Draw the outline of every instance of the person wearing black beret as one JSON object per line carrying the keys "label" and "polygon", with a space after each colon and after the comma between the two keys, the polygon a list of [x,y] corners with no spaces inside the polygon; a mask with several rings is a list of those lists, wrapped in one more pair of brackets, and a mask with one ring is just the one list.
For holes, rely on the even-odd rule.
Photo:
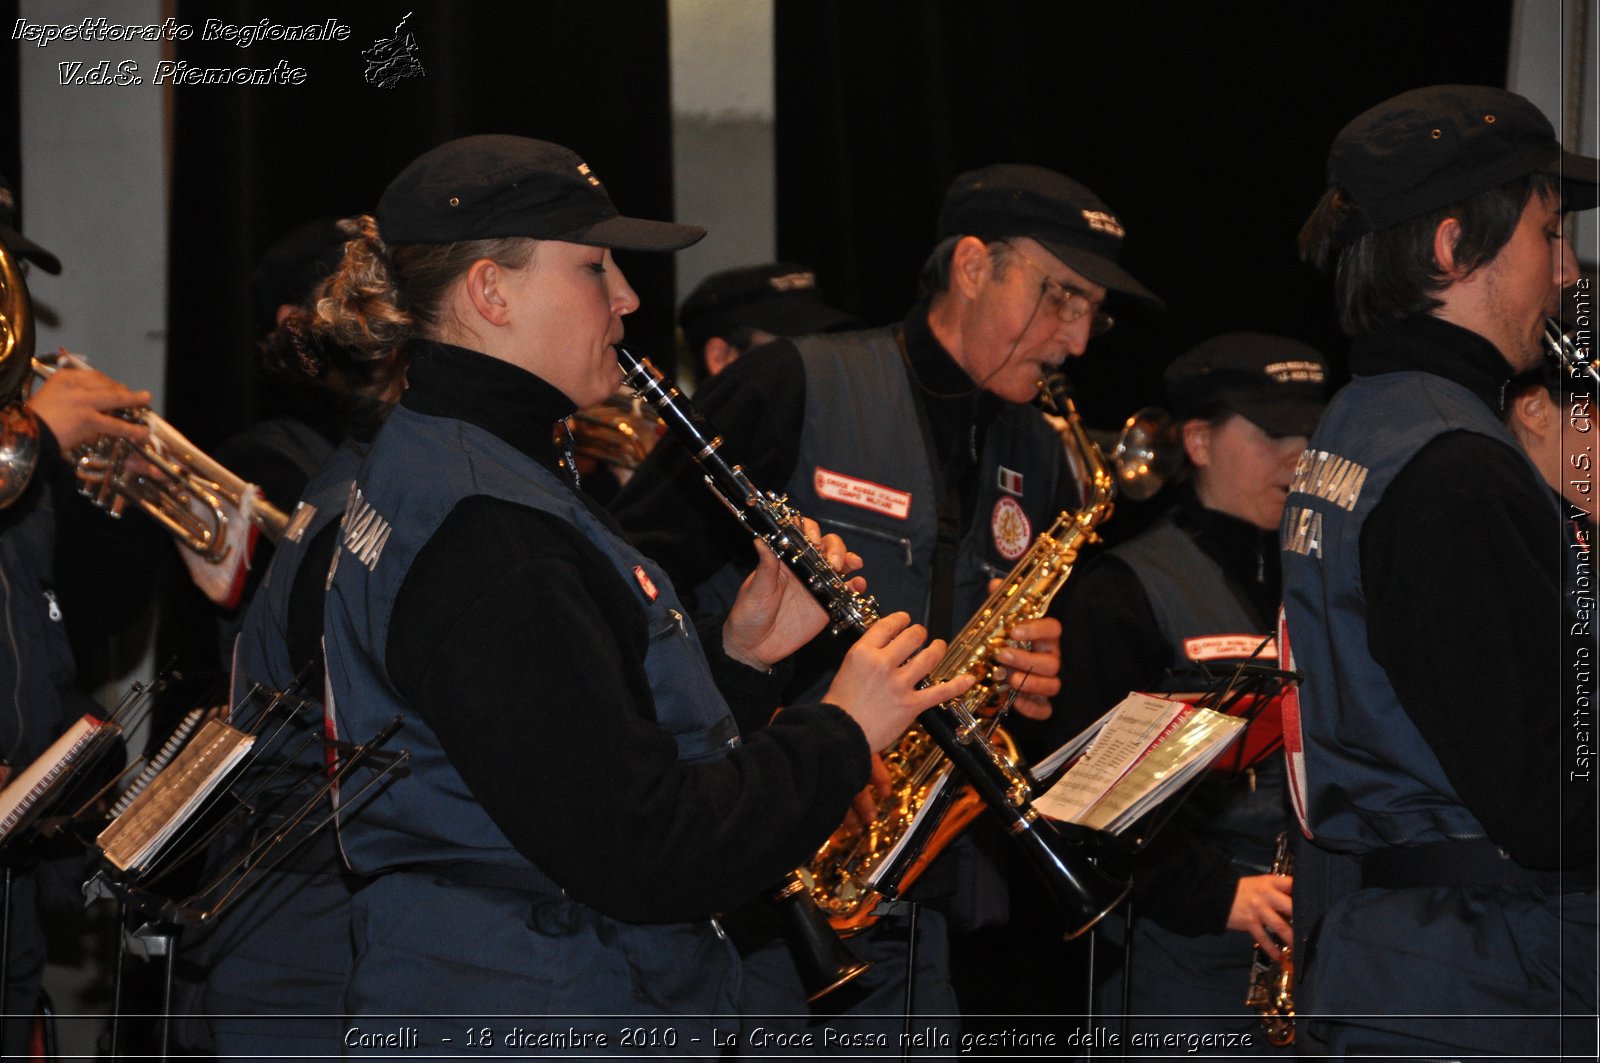
{"label": "person wearing black beret", "polygon": [[1301,231],[1301,253],[1332,275],[1354,379],[1334,397],[1296,472],[1283,522],[1285,605],[1294,664],[1303,673],[1298,712],[1285,722],[1292,789],[1307,843],[1297,858],[1294,903],[1302,971],[1302,1039],[1313,1052],[1444,1057],[1593,1055],[1596,988],[1595,782],[1574,729],[1594,705],[1592,660],[1563,660],[1564,632],[1581,630],[1592,607],[1567,593],[1564,514],[1502,420],[1510,379],[1543,363],[1545,322],[1577,272],[1562,213],[1596,206],[1597,160],[1564,151],[1548,121],[1530,101],[1498,87],[1441,85],[1407,91],[1364,112],[1339,131],[1327,159],[1328,188]]}

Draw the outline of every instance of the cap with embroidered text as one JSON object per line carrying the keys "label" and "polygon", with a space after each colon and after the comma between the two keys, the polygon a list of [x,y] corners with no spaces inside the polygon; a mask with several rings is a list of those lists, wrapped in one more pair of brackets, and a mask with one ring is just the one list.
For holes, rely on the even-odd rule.
{"label": "cap with embroidered text", "polygon": [[16,226],[16,198],[10,185],[4,176],[0,174],[0,240],[11,254],[30,260],[51,274],[60,274],[61,264],[57,256],[23,235]]}
{"label": "cap with embroidered text", "polygon": [[790,337],[860,327],[859,319],[825,302],[813,272],[804,266],[785,262],[774,262],[719,271],[704,278],[685,299],[679,311],[679,322],[691,348],[702,348],[712,336],[727,338],[729,333],[741,327],[757,329],[778,336]]}
{"label": "cap with embroidered text", "polygon": [[1306,343],[1285,337],[1251,332],[1230,332],[1208,339],[1176,358],[1165,370],[1164,379],[1171,412],[1178,421],[1215,416],[1219,408],[1240,414],[1274,437],[1311,435],[1327,401],[1327,365],[1321,353]]}
{"label": "cap with embroidered text", "polygon": [[937,227],[939,238],[969,234],[988,241],[1017,237],[1030,237],[1064,263],[1098,285],[1164,309],[1164,303],[1123,268],[1119,263],[1125,233],[1121,222],[1091,190],[1066,176],[1043,167],[1023,164],[996,164],[959,175],[948,188]]}
{"label": "cap with embroidered text", "polygon": [[537,139],[507,135],[474,135],[447,142],[419,156],[390,183],[379,200],[375,217],[386,243],[440,243],[504,237],[526,237],[637,251],[674,251],[694,243],[706,234],[700,227],[622,216],[587,163],[567,148]]}

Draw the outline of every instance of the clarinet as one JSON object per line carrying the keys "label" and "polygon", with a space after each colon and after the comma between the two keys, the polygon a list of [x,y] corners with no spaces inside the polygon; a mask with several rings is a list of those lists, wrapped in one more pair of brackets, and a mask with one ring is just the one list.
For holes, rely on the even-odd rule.
{"label": "clarinet", "polygon": [[[835,632],[852,631],[858,635],[879,618],[876,600],[852,590],[802,534],[800,519],[783,497],[760,492],[737,464],[730,463],[720,452],[723,443],[689,400],[648,361],[618,344],[615,348],[628,386],[654,408],[701,468],[706,483],[747,530],[767,544],[790,567],[828,612]],[[1032,804],[1025,775],[991,747],[969,713],[943,703],[921,713],[916,719],[1038,868],[1065,910],[1082,918],[1073,935],[1088,929],[1127,895],[1129,884],[1113,878],[1091,863],[1081,851],[1069,845]]]}

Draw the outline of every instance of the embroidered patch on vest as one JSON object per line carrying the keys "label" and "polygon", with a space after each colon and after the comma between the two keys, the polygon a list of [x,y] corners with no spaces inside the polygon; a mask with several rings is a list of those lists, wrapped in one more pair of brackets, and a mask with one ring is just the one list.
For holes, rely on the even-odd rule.
{"label": "embroidered patch on vest", "polygon": [[998,466],[998,486],[1000,490],[1019,497],[1023,496],[1023,475],[1019,472],[1007,468],[1003,466]]}
{"label": "embroidered patch on vest", "polygon": [[1019,503],[1011,497],[1002,497],[996,503],[991,516],[991,530],[995,547],[1002,558],[1011,561],[1019,559],[1026,551],[1033,538],[1031,523]]}
{"label": "embroidered patch on vest", "polygon": [[879,513],[903,520],[908,518],[912,494],[869,481],[846,476],[818,466],[814,471],[813,487],[819,497]]}
{"label": "embroidered patch on vest", "polygon": [[1265,639],[1266,645],[1258,654],[1257,649],[1264,641],[1263,636],[1252,634],[1203,636],[1185,639],[1183,645],[1185,658],[1198,662],[1226,659],[1239,660],[1253,657],[1263,663],[1276,662],[1277,654],[1275,639]]}
{"label": "embroidered patch on vest", "polygon": [[636,564],[633,568],[633,573],[639,585],[649,600],[653,602],[659,597],[659,590],[642,567]]}

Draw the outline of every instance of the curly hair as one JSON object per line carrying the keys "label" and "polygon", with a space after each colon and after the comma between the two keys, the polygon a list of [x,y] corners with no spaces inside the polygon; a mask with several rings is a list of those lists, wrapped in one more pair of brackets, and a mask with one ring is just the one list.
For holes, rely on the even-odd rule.
{"label": "curly hair", "polygon": [[[488,258],[514,270],[527,266],[538,242],[528,238],[510,237],[437,244],[386,245],[373,216],[363,215],[337,223],[348,236],[340,266],[312,292],[312,310],[292,312],[278,331],[285,337],[300,371],[316,379],[335,368],[360,390],[382,390],[398,373],[399,352],[409,341],[437,334],[443,320],[446,291],[475,260]],[[289,361],[287,350],[276,355],[280,362]]]}

